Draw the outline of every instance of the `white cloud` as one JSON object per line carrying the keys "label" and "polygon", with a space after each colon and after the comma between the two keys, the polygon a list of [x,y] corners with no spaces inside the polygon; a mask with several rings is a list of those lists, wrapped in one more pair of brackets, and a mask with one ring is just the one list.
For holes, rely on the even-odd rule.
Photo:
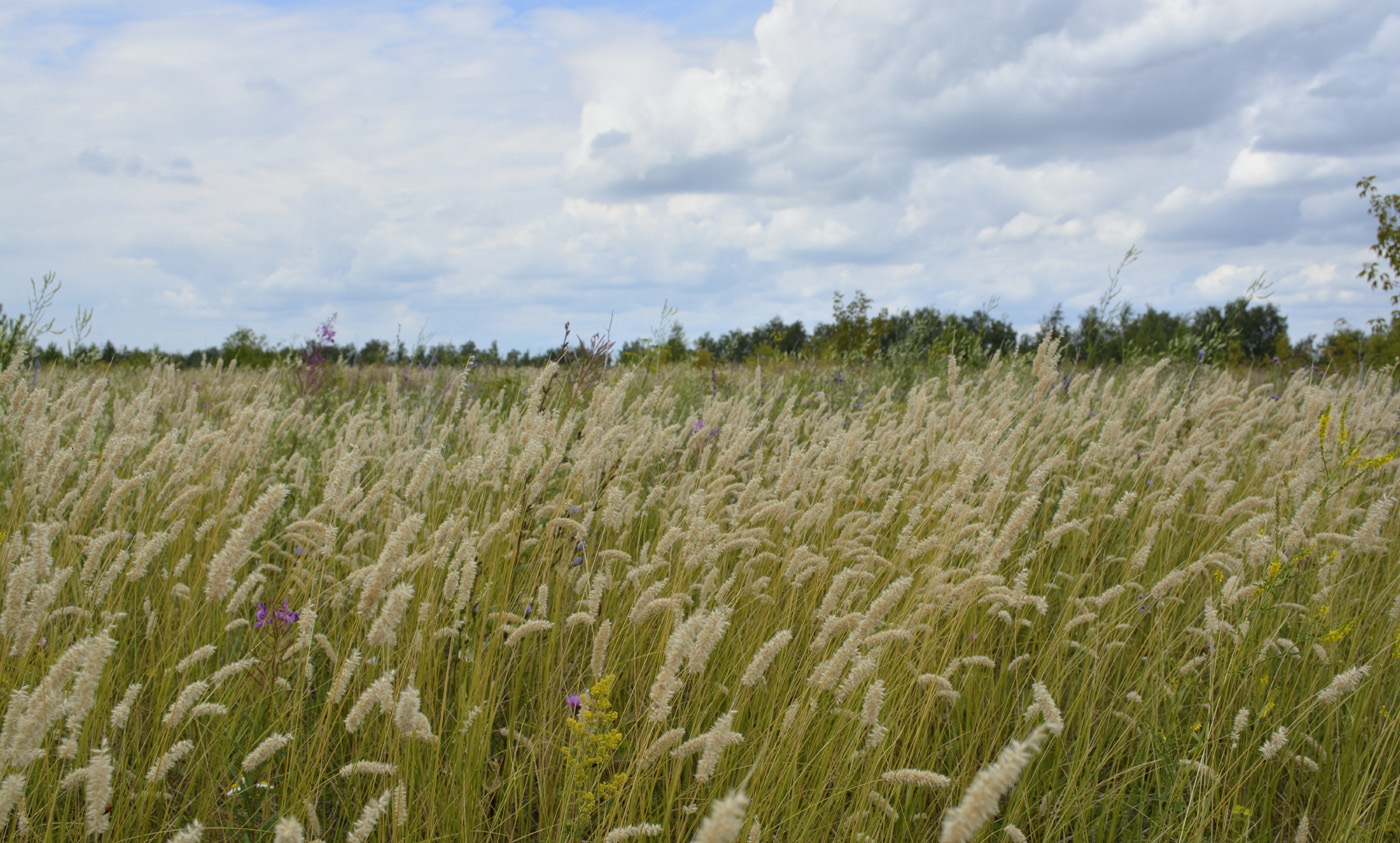
{"label": "white cloud", "polygon": [[1232,264],[1223,264],[1196,278],[1194,284],[1197,291],[1205,298],[1223,303],[1243,295],[1251,283],[1264,272],[1264,266],[1239,266]]}
{"label": "white cloud", "polygon": [[1096,217],[1093,222],[1095,236],[1104,243],[1122,246],[1127,246],[1141,241],[1147,232],[1146,223],[1139,218],[1117,211],[1110,211]]}
{"label": "white cloud", "polygon": [[1341,162],[1335,159],[1322,159],[1316,156],[1263,151],[1247,148],[1240,151],[1230,168],[1226,184],[1230,188],[1245,189],[1271,187],[1299,180],[1321,178],[1337,172],[1341,169]]}

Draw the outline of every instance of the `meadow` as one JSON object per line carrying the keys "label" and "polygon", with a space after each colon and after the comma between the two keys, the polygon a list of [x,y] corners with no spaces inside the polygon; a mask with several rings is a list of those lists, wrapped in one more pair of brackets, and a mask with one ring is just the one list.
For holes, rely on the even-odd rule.
{"label": "meadow", "polygon": [[1324,377],[1311,370],[1232,372],[1180,363],[1074,372],[1050,339],[1034,354],[963,372],[951,361],[921,372],[789,363],[705,370],[680,365],[579,370],[335,370],[308,391],[284,370],[19,368],[0,375],[0,837],[8,840],[545,841],[1211,841],[1400,840],[1400,524],[1395,507],[1400,400],[1390,376]]}

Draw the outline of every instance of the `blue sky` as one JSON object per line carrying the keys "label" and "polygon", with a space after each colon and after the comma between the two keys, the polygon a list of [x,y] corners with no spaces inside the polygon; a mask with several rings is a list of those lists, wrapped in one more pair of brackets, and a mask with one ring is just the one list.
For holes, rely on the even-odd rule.
{"label": "blue sky", "polygon": [[833,291],[865,290],[877,306],[968,312],[994,299],[998,314],[1027,331],[1060,301],[1072,315],[1098,300],[1123,252],[1136,244],[1143,256],[1121,276],[1128,301],[1179,312],[1232,299],[1263,274],[1294,335],[1325,334],[1339,317],[1360,325],[1389,307],[1355,277],[1376,234],[1354,182],[1372,174],[1385,192],[1400,192],[1400,15],[1365,0],[1166,0],[1127,5],[1109,0],[798,0],[698,2],[334,2],[15,0],[0,11],[0,303],[20,310],[30,280],[53,270],[64,283],[61,307],[94,307],[93,339],[179,351],[216,344],[239,324],[288,342],[338,312],[341,337],[490,343],[539,350],[558,341],[565,320],[585,335],[609,326],[620,340],[648,335],[668,301],[691,337],[783,319],[829,320]]}

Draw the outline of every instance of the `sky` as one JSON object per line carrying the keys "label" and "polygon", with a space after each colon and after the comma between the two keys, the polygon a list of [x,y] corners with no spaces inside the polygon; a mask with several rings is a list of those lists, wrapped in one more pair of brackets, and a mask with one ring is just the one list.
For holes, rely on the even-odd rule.
{"label": "sky", "polygon": [[1262,276],[1296,339],[1389,313],[1388,297],[1357,278],[1377,231],[1355,184],[1370,175],[1384,193],[1400,192],[1400,12],[1371,0],[799,0],[363,2],[320,0],[7,0],[0,8],[0,293],[7,315],[23,311],[31,280],[53,271],[63,286],[53,312],[63,324],[78,306],[93,308],[91,340],[178,352],[213,346],[244,325],[278,343],[301,342],[334,313],[341,342],[378,338],[544,350],[564,336],[609,331],[619,342],[653,334],[668,303],[690,339],[781,319],[831,322],[833,292],[865,291],[876,307],[967,313],[984,306],[1027,333],[1059,302],[1071,318],[1099,300],[1129,247],[1142,255],[1119,274],[1123,300],[1181,314],[1238,297]]}

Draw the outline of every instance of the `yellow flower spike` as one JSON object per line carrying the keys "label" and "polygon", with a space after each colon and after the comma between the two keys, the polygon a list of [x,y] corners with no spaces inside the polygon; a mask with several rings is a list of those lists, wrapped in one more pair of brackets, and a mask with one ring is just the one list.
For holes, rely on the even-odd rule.
{"label": "yellow flower spike", "polygon": [[1339,641],[1347,635],[1353,627],[1353,623],[1348,623],[1345,626],[1333,629],[1320,640],[1324,643],[1333,643]]}
{"label": "yellow flower spike", "polygon": [[1341,451],[1345,452],[1349,437],[1349,432],[1346,424],[1350,398],[1348,398],[1344,403],[1340,416],[1339,425],[1338,438]]}
{"label": "yellow flower spike", "polygon": [[1324,409],[1320,417],[1318,432],[1319,449],[1325,457],[1325,449],[1326,435],[1330,419],[1331,403],[1329,402]]}
{"label": "yellow flower spike", "polygon": [[1357,454],[1353,464],[1362,469],[1373,469],[1378,468],[1386,464],[1395,459],[1400,452],[1390,452],[1386,454],[1363,459]]}

